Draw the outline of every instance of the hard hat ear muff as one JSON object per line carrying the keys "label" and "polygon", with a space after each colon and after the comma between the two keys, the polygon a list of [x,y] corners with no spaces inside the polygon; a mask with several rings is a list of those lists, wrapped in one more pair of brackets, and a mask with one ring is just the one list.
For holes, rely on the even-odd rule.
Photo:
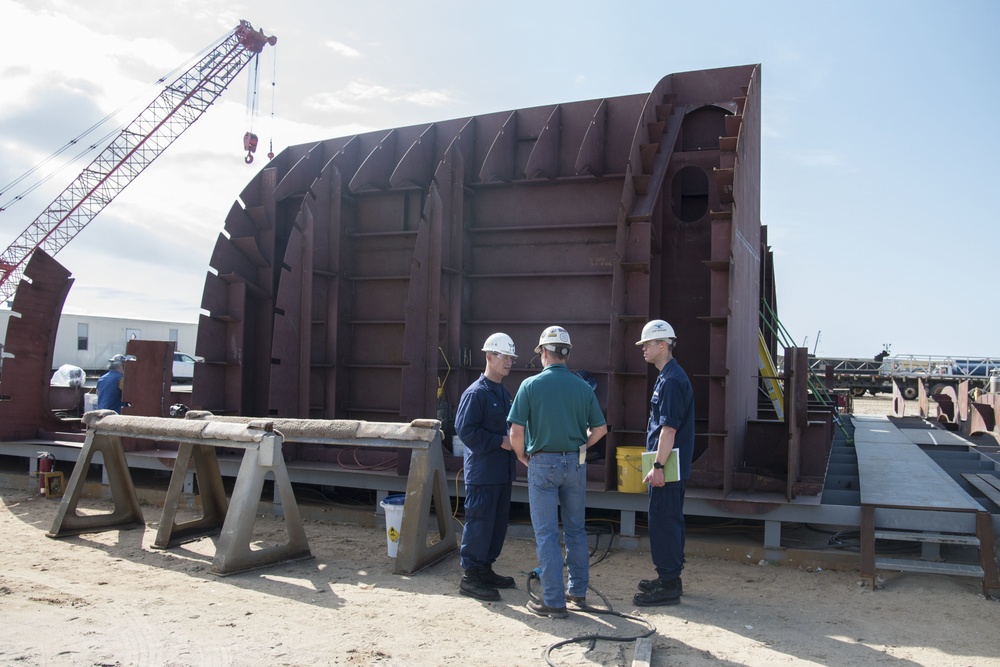
{"label": "hard hat ear muff", "polygon": [[[542,348],[545,348],[552,352],[556,352],[559,349],[563,350],[559,353],[564,356],[569,353],[572,346],[568,332],[560,326],[552,326],[543,331],[539,339],[539,343],[534,350],[536,354],[540,354]],[[560,348],[556,347],[559,344]]]}

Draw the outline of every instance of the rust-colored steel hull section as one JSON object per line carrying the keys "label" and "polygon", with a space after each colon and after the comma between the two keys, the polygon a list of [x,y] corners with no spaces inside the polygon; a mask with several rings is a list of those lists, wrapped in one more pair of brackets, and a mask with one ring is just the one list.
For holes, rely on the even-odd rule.
{"label": "rust-colored steel hull section", "polygon": [[512,335],[521,354],[507,382],[512,391],[540,367],[531,352],[543,327],[556,323],[570,330],[574,344],[570,368],[591,372],[611,430],[595,466],[607,489],[614,487],[617,446],[642,446],[653,373],[634,344],[647,319],[666,318],[680,335],[677,356],[695,383],[698,438],[692,485],[730,490],[744,457],[747,422],[758,415],[757,343],[761,297],[774,309],[773,270],[760,215],[760,69],[756,65],[667,75],[648,93],[516,110],[331,139],[284,149],[246,186],[219,236],[203,294],[197,353],[205,358],[194,379],[192,403],[219,414],[394,421],[436,416],[448,424],[462,391],[483,369],[482,340],[497,330]]}
{"label": "rust-colored steel hull section", "polygon": [[51,377],[57,327],[64,302],[73,282],[70,273],[44,251],[36,250],[25,268],[24,275],[31,280],[23,280],[18,284],[11,310],[19,316],[10,318],[3,350],[5,354],[0,382],[0,440],[36,439],[43,432],[50,432],[61,429],[50,407],[49,382]]}

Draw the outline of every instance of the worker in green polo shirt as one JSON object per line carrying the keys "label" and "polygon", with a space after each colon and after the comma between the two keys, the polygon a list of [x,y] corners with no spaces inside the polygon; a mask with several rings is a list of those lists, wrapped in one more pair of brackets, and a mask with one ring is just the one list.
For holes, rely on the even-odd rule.
{"label": "worker in green polo shirt", "polygon": [[[586,449],[600,441],[607,432],[606,421],[593,390],[586,381],[568,370],[566,362],[572,346],[568,332],[558,325],[544,329],[534,351],[539,354],[543,367],[542,372],[525,380],[519,387],[508,417],[511,445],[518,458],[527,465],[530,514],[535,535],[543,602],[529,600],[526,607],[537,615],[556,618],[567,618],[567,601],[584,608],[589,580],[589,556],[585,525],[586,503]],[[566,551],[565,562],[569,572],[568,583],[563,580],[563,556],[560,549],[559,532],[560,506]]]}

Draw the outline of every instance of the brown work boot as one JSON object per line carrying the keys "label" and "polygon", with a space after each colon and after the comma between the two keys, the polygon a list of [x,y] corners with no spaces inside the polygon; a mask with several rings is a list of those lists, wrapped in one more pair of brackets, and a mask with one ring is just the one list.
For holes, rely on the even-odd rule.
{"label": "brown work boot", "polygon": [[568,617],[568,612],[566,607],[557,608],[548,606],[543,603],[533,600],[529,600],[526,605],[528,609],[539,616],[562,619]]}

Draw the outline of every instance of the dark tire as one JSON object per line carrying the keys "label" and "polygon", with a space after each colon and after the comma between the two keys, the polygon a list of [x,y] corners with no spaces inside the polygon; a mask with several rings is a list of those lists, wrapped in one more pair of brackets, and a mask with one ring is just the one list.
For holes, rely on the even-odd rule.
{"label": "dark tire", "polygon": [[907,400],[913,400],[917,398],[918,394],[918,388],[914,385],[907,385],[902,388],[902,393],[903,397]]}
{"label": "dark tire", "polygon": [[866,391],[866,388],[852,387],[850,390],[851,395],[854,397],[860,397],[864,395]]}
{"label": "dark tire", "polygon": [[937,383],[930,386],[930,395],[932,396],[940,394],[947,385],[943,383]]}

